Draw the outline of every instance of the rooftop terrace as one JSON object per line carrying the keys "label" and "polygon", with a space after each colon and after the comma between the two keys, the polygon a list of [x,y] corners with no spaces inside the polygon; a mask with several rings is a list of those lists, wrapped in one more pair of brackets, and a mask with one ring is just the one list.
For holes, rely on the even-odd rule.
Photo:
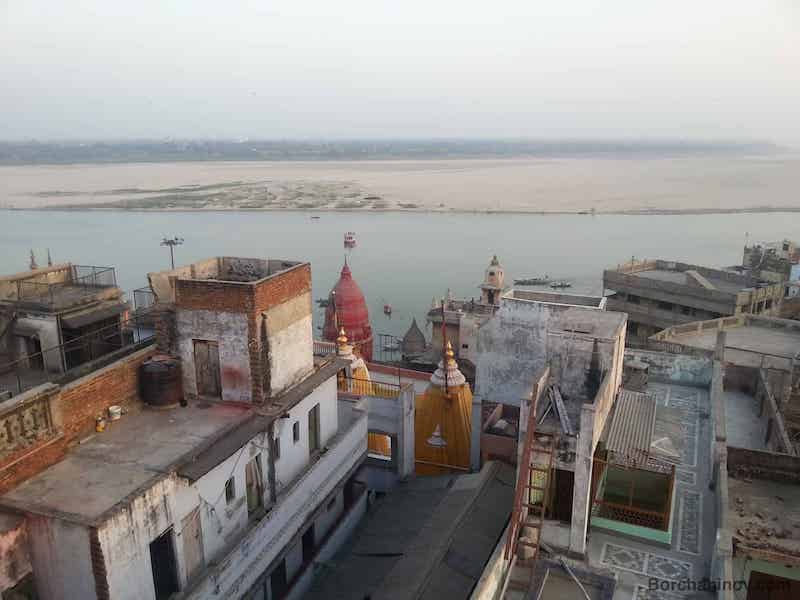
{"label": "rooftop terrace", "polygon": [[728,447],[728,513],[735,547],[740,552],[789,564],[800,565],[800,457]]}
{"label": "rooftop terrace", "polygon": [[79,306],[99,300],[117,299],[122,295],[116,283],[116,276],[114,267],[106,267],[66,263],[0,278],[0,301],[13,304],[26,309],[48,312],[56,312]]}
{"label": "rooftop terrace", "polygon": [[739,315],[687,324],[669,328],[655,335],[650,339],[711,351],[715,349],[718,330],[726,331],[725,350],[725,360],[739,365],[757,367],[763,366],[787,370],[791,368],[791,361],[800,351],[800,322],[783,319],[750,315]]}
{"label": "rooftop terrace", "polygon": [[250,417],[252,413],[250,409],[225,404],[195,405],[167,410],[146,410],[125,416],[119,421],[113,422],[105,432],[97,434],[85,443],[75,446],[64,459],[0,498],[0,506],[38,514],[54,516],[82,524],[99,524],[132,494],[145,489],[174,470],[200,449],[222,434]]}
{"label": "rooftop terrace", "polygon": [[712,284],[718,283],[721,287],[721,291],[732,290],[736,291],[756,286],[760,283],[757,279],[744,274],[736,273],[726,270],[707,267],[674,261],[656,259],[627,262],[610,271],[622,274],[648,278],[667,282],[685,284],[695,286],[702,285],[702,279],[710,280]]}
{"label": "rooftop terrace", "polygon": [[279,259],[268,259],[233,257],[213,257],[187,265],[164,271],[148,273],[148,279],[152,290],[160,301],[174,302],[174,294],[175,280],[235,283],[254,285],[308,263]]}

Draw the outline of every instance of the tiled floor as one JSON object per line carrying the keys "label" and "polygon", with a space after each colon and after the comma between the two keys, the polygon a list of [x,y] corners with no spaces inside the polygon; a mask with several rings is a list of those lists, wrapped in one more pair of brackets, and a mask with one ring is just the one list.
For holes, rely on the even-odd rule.
{"label": "tiled floor", "polygon": [[647,392],[653,394],[660,405],[680,408],[684,412],[681,422],[684,438],[682,448],[682,463],[676,473],[674,510],[672,516],[673,534],[671,548],[598,530],[590,530],[588,550],[590,564],[603,568],[612,568],[617,572],[618,582],[614,600],[681,600],[689,598],[712,598],[695,592],[680,592],[680,584],[701,579],[707,575],[709,566],[706,556],[710,556],[714,535],[714,497],[707,487],[710,480],[710,443],[711,429],[709,396],[706,390],[692,387],[650,383]]}

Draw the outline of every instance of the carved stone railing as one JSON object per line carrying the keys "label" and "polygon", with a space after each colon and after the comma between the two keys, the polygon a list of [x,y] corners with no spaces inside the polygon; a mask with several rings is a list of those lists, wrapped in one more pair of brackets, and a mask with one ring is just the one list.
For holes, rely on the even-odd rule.
{"label": "carved stone railing", "polygon": [[32,446],[41,441],[55,437],[58,433],[51,400],[60,388],[53,384],[45,384],[1,403],[0,404],[0,460],[5,457],[25,448]]}

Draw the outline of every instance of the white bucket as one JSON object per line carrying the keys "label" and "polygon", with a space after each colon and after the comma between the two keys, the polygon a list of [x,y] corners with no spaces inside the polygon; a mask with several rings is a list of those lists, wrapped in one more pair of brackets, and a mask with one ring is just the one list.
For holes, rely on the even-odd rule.
{"label": "white bucket", "polygon": [[122,407],[118,405],[113,405],[108,407],[108,411],[109,419],[113,421],[120,420],[122,412]]}

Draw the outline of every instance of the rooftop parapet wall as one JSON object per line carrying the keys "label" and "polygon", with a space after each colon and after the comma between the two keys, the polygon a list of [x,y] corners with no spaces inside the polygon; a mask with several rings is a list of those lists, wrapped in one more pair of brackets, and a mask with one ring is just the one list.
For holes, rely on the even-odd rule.
{"label": "rooftop parapet wall", "polygon": [[[257,284],[294,268],[308,263],[278,259],[267,259],[232,257],[214,257],[166,271],[148,273],[148,278],[151,288],[159,302],[174,303],[176,299],[177,282],[183,282],[184,286],[186,281],[225,284]],[[227,286],[231,289],[236,286]]]}
{"label": "rooftop parapet wall", "polygon": [[20,283],[24,281],[43,284],[47,284],[62,283],[70,279],[72,266],[71,263],[63,263],[47,267],[0,277],[0,300],[7,300],[14,301],[19,300],[19,295]]}
{"label": "rooftop parapet wall", "polygon": [[690,334],[707,330],[728,330],[748,326],[754,326],[778,330],[783,330],[800,333],[800,322],[788,319],[746,314],[738,315],[702,321],[697,321],[687,324],[670,327],[654,335],[649,339],[663,341],[670,341],[676,336],[683,334]]}
{"label": "rooftop parapet wall", "polygon": [[565,307],[578,306],[588,308],[593,308],[601,310],[605,309],[606,301],[606,297],[551,292],[513,289],[503,295],[502,299],[508,301],[523,301],[545,303]]}
{"label": "rooftop parapet wall", "polygon": [[657,270],[680,272],[693,271],[706,278],[710,278],[722,280],[739,285],[743,288],[748,288],[757,284],[758,280],[750,276],[723,270],[706,267],[679,262],[658,259],[651,260],[628,262],[618,266],[617,269],[609,270],[620,274],[633,275],[646,271]]}
{"label": "rooftop parapet wall", "polygon": [[800,485],[800,457],[788,454],[757,450],[753,450],[728,446],[727,453],[727,471],[731,475],[784,483],[790,483]]}

